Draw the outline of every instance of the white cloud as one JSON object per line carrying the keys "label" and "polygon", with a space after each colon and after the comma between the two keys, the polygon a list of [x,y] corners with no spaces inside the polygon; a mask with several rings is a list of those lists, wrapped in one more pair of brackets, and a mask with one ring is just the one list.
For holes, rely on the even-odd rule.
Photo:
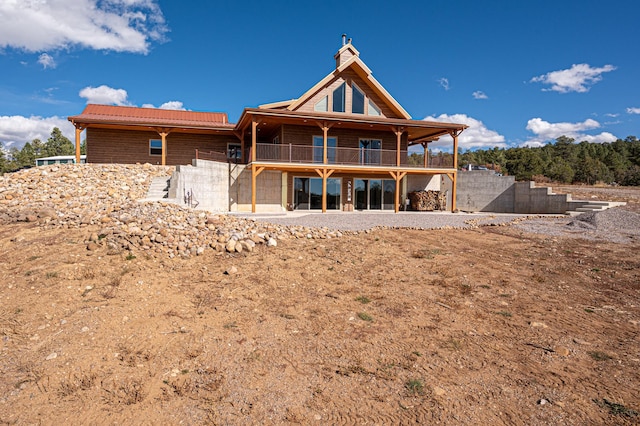
{"label": "white cloud", "polygon": [[[438,116],[429,116],[424,118],[425,121],[431,121],[452,123],[465,124],[470,126],[462,132],[458,139],[459,147],[463,150],[477,148],[481,148],[506,147],[505,137],[494,131],[487,128],[482,121],[476,119],[465,114],[454,114],[452,115],[442,114]],[[451,149],[451,139],[448,137],[442,137],[439,141],[429,144],[430,149],[439,148]]]}
{"label": "white cloud", "polygon": [[[608,117],[615,118],[619,116],[621,114],[617,113],[605,113],[607,114],[603,114]],[[639,110],[640,112],[640,109]]]}
{"label": "white cloud", "polygon": [[542,82],[540,83],[551,85],[551,88],[542,90],[549,91],[554,91],[562,93],[575,92],[587,92],[591,86],[601,80],[603,73],[612,71],[617,68],[612,65],[608,65],[598,68],[593,68],[587,64],[574,64],[570,69],[560,70],[551,72],[532,78],[530,82]]}
{"label": "white cloud", "polygon": [[640,108],[634,107],[629,107],[631,108],[627,108],[626,111],[629,114],[640,114]]}
{"label": "white cloud", "polygon": [[436,81],[443,87],[445,91],[448,91],[450,89],[449,82],[447,78],[442,77]]}
{"label": "white cloud", "polygon": [[476,91],[472,93],[472,95],[474,98],[475,99],[488,99],[488,97],[484,92],[480,91]]}
{"label": "white cloud", "polygon": [[83,89],[79,92],[79,96],[87,99],[87,103],[102,104],[110,104],[122,106],[130,105],[127,99],[128,95],[126,90],[122,89],[115,89],[105,85],[102,85],[98,87],[92,87],[90,86]]}
{"label": "white cloud", "polygon": [[46,53],[42,53],[39,57],[37,62],[42,65],[44,69],[51,68],[56,68],[56,63],[53,57]]}
{"label": "white cloud", "polygon": [[63,134],[73,142],[75,137],[75,132],[74,127],[66,118],[57,116],[47,117],[33,116],[29,117],[19,116],[0,116],[0,140],[6,148],[13,147],[21,148],[25,143],[37,138],[44,142],[50,137],[51,132],[54,127],[60,128]]}
{"label": "white cloud", "polygon": [[143,103],[142,108],[154,108],[170,110],[181,110],[185,111],[188,110],[184,107],[182,102],[178,101],[170,101],[162,104],[158,107],[156,107],[152,104],[144,104]]}
{"label": "white cloud", "polygon": [[588,119],[582,122],[574,123],[565,122],[553,123],[545,121],[540,118],[533,118],[528,121],[526,129],[535,134],[535,137],[529,139],[522,145],[527,146],[541,146],[556,139],[561,136],[566,136],[573,139],[577,142],[586,141],[599,143],[612,142],[618,138],[609,132],[604,132],[594,135],[584,133],[585,131],[597,129],[601,127],[599,122],[592,119]]}
{"label": "white cloud", "polygon": [[162,41],[168,30],[161,10],[156,0],[2,0],[0,4],[0,16],[2,20],[0,27],[0,48],[11,47],[31,52],[55,49],[63,49],[76,46],[98,50],[111,50],[121,52],[148,53],[151,41]]}

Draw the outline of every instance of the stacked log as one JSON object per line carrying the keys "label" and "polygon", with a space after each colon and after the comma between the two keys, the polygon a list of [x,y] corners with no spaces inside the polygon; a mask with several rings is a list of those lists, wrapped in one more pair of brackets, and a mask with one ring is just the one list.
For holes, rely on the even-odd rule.
{"label": "stacked log", "polygon": [[411,209],[417,211],[425,211],[446,210],[446,192],[431,190],[425,190],[421,191],[417,191],[408,193]]}

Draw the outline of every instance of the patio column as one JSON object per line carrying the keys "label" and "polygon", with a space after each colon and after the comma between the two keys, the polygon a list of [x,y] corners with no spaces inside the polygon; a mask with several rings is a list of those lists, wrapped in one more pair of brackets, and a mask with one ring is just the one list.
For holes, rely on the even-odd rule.
{"label": "patio column", "polygon": [[429,158],[428,157],[429,153],[428,150],[428,146],[429,142],[422,142],[421,144],[423,148],[423,152],[424,168],[427,168],[429,161],[428,163]]}
{"label": "patio column", "polygon": [[401,145],[402,133],[404,132],[404,128],[400,127],[401,128],[394,128],[394,130],[393,130],[396,135],[396,166],[400,167],[401,163]]}
{"label": "patio column", "polygon": [[171,132],[167,129],[156,129],[156,130],[161,137],[162,144],[161,165],[165,166],[166,164],[167,148],[167,142],[166,138],[169,134]]}
{"label": "patio column", "polygon": [[[328,164],[328,132],[329,128],[327,127],[325,122],[322,128],[323,132],[323,164]],[[323,195],[326,188],[325,187],[325,183],[327,183],[323,181]]]}
{"label": "patio column", "polygon": [[251,135],[252,135],[251,157],[251,162],[255,162],[257,157],[256,153],[257,137],[257,131],[258,121],[254,118],[252,118],[252,131]]}
{"label": "patio column", "polygon": [[315,169],[316,173],[322,178],[322,213],[326,213],[327,207],[327,178],[331,176],[335,170],[319,169]]}
{"label": "patio column", "polygon": [[85,129],[77,124],[75,127],[75,156],[76,164],[80,164],[81,162],[81,144],[80,140],[81,132]]}
{"label": "patio column", "polygon": [[256,157],[257,133],[257,127],[258,123],[255,118],[252,118],[251,147],[251,160],[252,168],[251,166],[252,176],[251,192],[252,208],[251,210],[254,214],[256,211],[256,202],[257,180],[257,175],[264,169],[257,170],[255,165]]}
{"label": "patio column", "polygon": [[457,182],[457,173],[458,151],[458,138],[459,132],[453,131],[451,135],[453,139],[453,167],[454,171],[452,175],[453,179],[452,186],[452,195],[451,210],[453,213],[456,209]]}
{"label": "patio column", "polygon": [[406,176],[407,172],[395,172],[391,171],[389,172],[391,176],[395,181],[395,213],[399,213],[400,201],[400,183],[402,179]]}
{"label": "patio column", "polygon": [[254,164],[252,163],[251,167],[252,175],[251,195],[252,209],[252,213],[256,213],[256,197],[257,179],[258,175],[266,168],[262,167],[258,167]]}

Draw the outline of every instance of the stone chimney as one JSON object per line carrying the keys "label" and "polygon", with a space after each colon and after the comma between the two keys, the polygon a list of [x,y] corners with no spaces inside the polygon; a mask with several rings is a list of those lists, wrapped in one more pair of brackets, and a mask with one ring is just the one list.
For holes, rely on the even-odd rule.
{"label": "stone chimney", "polygon": [[346,34],[342,34],[342,46],[339,50],[334,57],[336,61],[336,68],[338,68],[354,56],[359,56],[359,52],[352,44],[352,39],[350,38],[347,40]]}

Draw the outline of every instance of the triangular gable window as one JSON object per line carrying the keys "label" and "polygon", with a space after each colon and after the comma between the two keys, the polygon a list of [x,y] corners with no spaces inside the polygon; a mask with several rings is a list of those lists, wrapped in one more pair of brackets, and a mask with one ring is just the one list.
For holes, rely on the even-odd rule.
{"label": "triangular gable window", "polygon": [[365,108],[365,96],[363,92],[354,84],[352,84],[352,113],[357,114],[364,114]]}
{"label": "triangular gable window", "polygon": [[317,102],[314,106],[314,111],[323,112],[327,112],[328,110],[328,96],[325,96]]}
{"label": "triangular gable window", "polygon": [[345,83],[343,83],[333,91],[333,112],[345,112]]}
{"label": "triangular gable window", "polygon": [[368,115],[373,116],[379,116],[381,115],[381,111],[369,98],[368,103]]}

